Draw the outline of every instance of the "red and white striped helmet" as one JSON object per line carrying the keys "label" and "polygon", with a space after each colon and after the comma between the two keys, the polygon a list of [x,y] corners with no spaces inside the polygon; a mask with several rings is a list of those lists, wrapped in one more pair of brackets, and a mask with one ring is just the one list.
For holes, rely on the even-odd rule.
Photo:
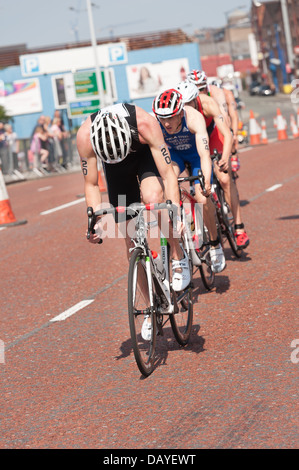
{"label": "red and white striped helmet", "polygon": [[160,118],[167,118],[172,117],[178,114],[182,111],[183,107],[183,101],[182,94],[178,90],[174,89],[168,89],[160,94],[154,99],[152,108],[155,115]]}
{"label": "red and white striped helmet", "polygon": [[200,90],[207,88],[208,84],[207,79],[207,77],[204,71],[196,70],[194,69],[187,74],[187,79],[191,82],[195,84],[198,88]]}

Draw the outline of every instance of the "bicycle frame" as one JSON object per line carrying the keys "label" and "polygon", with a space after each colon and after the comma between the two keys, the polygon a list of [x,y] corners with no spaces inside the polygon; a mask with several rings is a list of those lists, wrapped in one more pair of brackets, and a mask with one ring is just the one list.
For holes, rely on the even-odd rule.
{"label": "bicycle frame", "polygon": [[[152,309],[154,305],[152,279],[154,278],[156,283],[155,286],[159,290],[158,294],[162,297],[164,308],[157,313],[166,314],[177,313],[178,309],[175,297],[171,298],[171,291],[169,271],[169,259],[167,239],[160,230],[160,241],[161,257],[165,273],[165,277],[163,281],[158,271],[147,241],[147,233],[150,227],[151,223],[146,223],[143,214],[144,211],[167,209],[170,213],[173,208],[171,202],[167,201],[166,203],[154,204],[133,204],[129,207],[120,207],[104,209],[94,212],[90,206],[87,210],[88,216],[88,229],[87,238],[89,238],[90,234],[94,229],[97,217],[117,212],[122,213],[126,212],[131,215],[136,216],[135,225],[136,237],[131,239],[134,245],[129,251],[131,253],[138,248],[142,250],[145,258],[148,285],[150,286],[150,304]],[[178,299],[178,301],[185,295],[183,294]]]}
{"label": "bicycle frame", "polygon": [[139,211],[135,224],[136,232],[136,238],[131,239],[134,244],[134,247],[130,249],[130,253],[138,248],[141,248],[145,257],[147,279],[150,290],[150,301],[151,309],[154,305],[152,279],[154,278],[157,284],[154,286],[160,290],[159,294],[162,295],[163,303],[167,302],[165,306],[159,313],[167,314],[174,313],[174,306],[171,301],[171,296],[169,274],[169,267],[168,252],[167,239],[160,230],[160,245],[162,262],[165,274],[165,278],[163,280],[158,272],[152,253],[148,245],[147,238],[147,232],[150,227],[150,222],[149,224],[145,222],[143,215],[144,208]]}
{"label": "bicycle frame", "polygon": [[[201,266],[202,262],[200,258],[196,255],[194,251],[198,251],[203,245],[203,235],[201,230],[201,240],[197,238],[199,234],[195,232],[195,240],[194,240],[188,223],[186,219],[186,213],[182,196],[187,199],[190,204],[193,220],[196,224],[197,215],[196,217],[196,205],[198,204],[194,196],[188,191],[184,188],[180,187],[181,197],[181,205],[183,222],[185,227],[185,235],[186,245],[188,250],[191,255],[193,265],[197,267]],[[187,180],[190,184],[199,178],[194,176],[190,176],[188,177],[179,177],[178,180],[179,185]]]}

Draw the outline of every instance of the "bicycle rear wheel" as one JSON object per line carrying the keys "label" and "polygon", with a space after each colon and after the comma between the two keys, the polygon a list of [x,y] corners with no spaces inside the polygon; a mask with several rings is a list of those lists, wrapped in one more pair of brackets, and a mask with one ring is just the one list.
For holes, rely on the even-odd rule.
{"label": "bicycle rear wheel", "polygon": [[233,252],[236,257],[240,258],[242,254],[242,250],[238,248],[234,232],[234,219],[230,208],[228,204],[225,200],[224,193],[221,188],[218,193],[218,197],[221,204],[221,212],[224,224],[225,225],[224,230],[224,234],[226,237]]}
{"label": "bicycle rear wheel", "polygon": [[[210,239],[209,234],[203,222],[203,218],[199,208],[196,203],[194,211],[194,240],[195,250],[196,256],[200,259],[201,263],[199,266],[199,270],[203,284],[207,290],[211,290],[213,288],[215,279],[215,274],[211,269],[210,246]],[[198,234],[201,234],[199,238]]]}
{"label": "bicycle rear wheel", "polygon": [[[185,346],[189,341],[191,333],[193,318],[193,301],[192,280],[193,266],[191,260],[189,256],[189,263],[191,276],[191,280],[189,285],[184,291],[180,292],[175,292],[172,290],[171,294],[173,303],[178,305],[178,312],[169,315],[171,326],[175,337],[177,341],[181,346]],[[184,241],[182,238],[182,246],[184,246]]]}
{"label": "bicycle rear wheel", "polygon": [[207,290],[211,290],[214,286],[215,277],[215,273],[212,271],[211,266],[210,248],[209,241],[210,241],[208,232],[204,226],[203,244],[199,251],[197,254],[201,259],[201,264],[199,267],[201,278],[204,285]]}
{"label": "bicycle rear wheel", "polygon": [[[154,361],[156,341],[156,304],[153,283],[150,288],[146,271],[146,259],[141,249],[138,248],[133,251],[130,261],[128,279],[128,304],[129,324],[133,350],[137,365],[140,371],[144,376],[148,376],[152,373],[154,366]],[[142,335],[142,327],[145,320],[148,322],[148,338],[144,339]],[[151,293],[154,300],[154,305],[150,304]]]}

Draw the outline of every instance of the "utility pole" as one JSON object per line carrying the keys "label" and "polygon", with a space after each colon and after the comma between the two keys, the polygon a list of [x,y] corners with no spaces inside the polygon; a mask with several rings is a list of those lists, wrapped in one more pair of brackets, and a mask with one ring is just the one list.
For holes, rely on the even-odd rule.
{"label": "utility pole", "polygon": [[288,9],[287,5],[286,0],[280,0],[282,13],[283,23],[285,35],[286,42],[286,46],[288,58],[288,61],[291,69],[294,70],[294,58],[292,40],[290,29],[289,17],[288,13]]}

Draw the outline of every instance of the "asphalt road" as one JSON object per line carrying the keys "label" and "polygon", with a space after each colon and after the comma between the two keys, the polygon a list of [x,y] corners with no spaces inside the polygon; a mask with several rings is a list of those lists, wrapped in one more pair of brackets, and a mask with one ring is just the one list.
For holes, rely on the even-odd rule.
{"label": "asphalt road", "polygon": [[196,449],[290,449],[298,447],[298,371],[299,351],[298,312],[298,180],[299,174],[298,141],[290,140],[243,150],[240,154],[241,166],[238,184],[242,206],[242,216],[251,241],[241,260],[234,259],[229,247],[225,247],[227,268],[216,276],[216,286],[210,293],[205,290],[199,277],[195,277],[193,330],[190,344],[184,350],[178,346],[169,327],[159,343],[157,367],[148,379],[141,378],[132,354],[127,315],[127,264],[123,240],[108,239],[99,247],[85,241],[86,209],[82,197],[83,181],[81,173],[66,174],[14,184],[7,187],[16,219],[27,219],[27,224],[0,230],[1,313],[0,344],[6,348],[0,355],[0,398],[0,449],[161,449]]}

